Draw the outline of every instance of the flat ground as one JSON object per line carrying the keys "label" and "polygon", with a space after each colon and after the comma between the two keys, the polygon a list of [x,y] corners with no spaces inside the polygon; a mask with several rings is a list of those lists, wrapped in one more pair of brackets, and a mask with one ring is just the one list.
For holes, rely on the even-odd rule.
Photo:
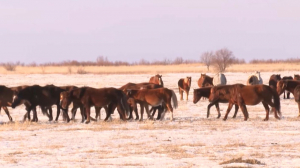
{"label": "flat ground", "polygon": [[[201,100],[196,104],[192,104],[193,90],[191,90],[188,101],[179,101],[179,108],[174,111],[175,121],[171,122],[169,113],[167,113],[164,121],[154,121],[146,120],[142,122],[132,121],[124,122],[120,120],[116,111],[113,116],[113,120],[109,122],[92,122],[88,125],[80,123],[80,114],[76,115],[77,121],[65,124],[60,118],[59,122],[48,122],[45,116],[38,111],[39,123],[20,122],[25,112],[24,106],[20,106],[15,109],[8,108],[15,122],[8,124],[8,118],[2,110],[0,118],[0,145],[2,149],[0,153],[0,167],[7,167],[142,167],[247,167],[300,167],[300,118],[298,118],[298,108],[293,98],[288,100],[281,99],[281,110],[283,116],[281,120],[276,120],[272,114],[267,122],[262,121],[265,116],[265,112],[262,104],[247,107],[250,119],[245,122],[240,110],[236,119],[229,118],[226,122],[217,118],[217,113],[214,107],[212,108],[210,118],[206,118],[207,100]],[[95,87],[119,87],[128,82],[147,82],[151,75],[147,74],[121,75],[99,75],[87,74],[83,75],[73,74],[69,75],[49,74],[1,74],[0,78],[1,84],[9,86],[41,84],[88,86]],[[197,81],[200,76],[200,73],[167,73],[162,76],[166,87],[175,90],[178,100],[179,96],[177,86],[177,79],[188,76],[192,76],[192,88],[197,88]],[[241,83],[245,84],[247,78],[250,73],[228,72],[226,75],[228,84]],[[261,75],[266,85],[271,74],[278,73],[284,76],[299,73],[294,71],[285,71],[281,72],[265,72]],[[221,104],[220,108],[223,117],[228,104]],[[104,111],[102,111],[102,118],[104,118]]]}

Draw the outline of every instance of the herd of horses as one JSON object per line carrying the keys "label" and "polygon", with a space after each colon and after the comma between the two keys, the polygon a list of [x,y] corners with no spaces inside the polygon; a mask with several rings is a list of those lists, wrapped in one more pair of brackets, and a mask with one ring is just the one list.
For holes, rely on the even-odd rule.
{"label": "herd of horses", "polygon": [[[163,86],[162,76],[158,74],[150,78],[149,82],[137,83],[128,83],[118,88],[98,88],[70,86],[59,86],[51,85],[41,86],[37,85],[29,86],[7,87],[0,84],[0,110],[3,109],[11,122],[12,120],[7,107],[15,108],[23,103],[26,112],[22,120],[30,120],[34,122],[38,122],[37,107],[40,107],[42,113],[48,117],[49,121],[53,121],[52,106],[55,105],[57,110],[55,121],[58,121],[61,110],[63,112],[62,117],[64,121],[68,122],[74,119],[78,108],[81,114],[81,121],[87,123],[101,119],[100,111],[103,107],[106,113],[105,122],[109,119],[117,108],[121,120],[129,120],[133,119],[133,111],[135,114],[135,120],[143,120],[143,114],[145,109],[149,119],[153,119],[157,110],[158,112],[156,120],[162,120],[167,111],[171,112],[171,120],[173,120],[173,110],[178,107],[177,97],[174,91]],[[295,100],[298,104],[300,117],[300,76],[296,75],[282,78],[279,74],[272,75],[269,80],[269,85],[264,85],[259,72],[256,72],[248,78],[247,85],[241,84],[235,84],[227,85],[225,74],[219,73],[212,77],[202,73],[197,83],[200,88],[194,89],[193,98],[194,105],[202,98],[208,99],[209,103],[207,107],[207,118],[210,116],[210,107],[215,106],[218,113],[217,119],[221,117],[219,103],[229,103],[223,120],[226,120],[233,106],[235,106],[235,110],[233,118],[235,118],[239,109],[241,109],[245,122],[249,117],[246,105],[256,105],[261,102],[265,108],[266,114],[265,121],[269,120],[270,106],[274,114],[275,118],[280,119],[281,115],[280,108],[280,100],[279,96],[284,92],[284,98],[290,98],[290,92],[294,95]],[[191,87],[191,77],[179,79],[178,86],[180,96],[180,100],[183,100],[183,94],[186,93],[186,101]],[[95,118],[91,117],[91,107],[95,107]],[[71,111],[72,117],[70,118],[68,114],[68,110],[71,103],[73,104]],[[138,104],[140,107],[140,116],[138,115]],[[30,114],[32,112],[32,120]]]}

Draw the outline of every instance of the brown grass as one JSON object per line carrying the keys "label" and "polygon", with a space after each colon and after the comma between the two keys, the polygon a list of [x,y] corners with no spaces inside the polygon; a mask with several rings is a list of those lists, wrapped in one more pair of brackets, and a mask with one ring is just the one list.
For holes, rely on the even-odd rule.
{"label": "brown grass", "polygon": [[[84,73],[101,74],[142,74],[171,73],[203,73],[208,73],[207,69],[205,65],[200,63],[196,63],[192,64],[167,65],[145,65],[123,66],[86,66],[82,67],[76,66],[43,66],[43,68],[36,66],[17,66],[15,71],[8,71],[3,68],[0,69],[0,74],[50,74],[54,73],[55,74],[68,74],[72,73],[72,70],[76,70],[77,73],[82,73],[78,71],[84,71]],[[272,63],[266,64],[268,63],[262,64],[235,64],[229,67],[226,71],[229,72],[247,72],[260,71],[264,72],[277,71],[290,71],[294,70],[295,71],[300,70],[299,63]],[[212,70],[208,72],[214,72]]]}

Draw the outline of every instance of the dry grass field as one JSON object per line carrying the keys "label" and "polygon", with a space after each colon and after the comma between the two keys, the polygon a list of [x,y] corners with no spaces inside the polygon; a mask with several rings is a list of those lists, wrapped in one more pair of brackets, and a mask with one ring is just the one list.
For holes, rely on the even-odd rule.
{"label": "dry grass field", "polygon": [[[207,71],[206,65],[200,64],[182,64],[178,65],[146,65],[124,66],[86,66],[82,67],[78,66],[39,66],[35,67],[19,66],[16,67],[15,71],[8,71],[3,67],[0,68],[0,74],[76,74],[80,73],[84,74],[88,73],[93,74],[145,74],[168,73],[197,73],[214,72],[213,67],[210,67],[211,71]],[[275,63],[273,64],[234,64],[228,68],[227,72],[248,72],[259,71],[263,72],[280,71],[300,71],[300,64],[298,63],[290,64],[292,63]]]}
{"label": "dry grass field", "polygon": [[[172,123],[168,112],[164,121],[156,121],[146,120],[142,122],[134,121],[121,122],[116,111],[112,117],[112,121],[106,122],[101,121],[84,124],[80,123],[80,117],[78,113],[75,122],[66,123],[60,118],[58,122],[49,122],[45,116],[38,110],[39,123],[20,122],[25,112],[23,105],[14,109],[9,109],[14,120],[13,124],[8,122],[8,118],[2,110],[0,117],[0,143],[1,147],[0,156],[0,167],[179,167],[237,167],[241,168],[252,167],[300,167],[300,120],[297,105],[293,99],[286,100],[281,98],[281,110],[283,116],[281,120],[276,120],[272,114],[268,122],[262,121],[265,116],[265,112],[262,104],[247,107],[249,112],[249,120],[245,122],[240,110],[236,119],[232,119],[233,111],[227,121],[216,119],[217,113],[213,106],[211,110],[210,118],[206,118],[207,100],[201,100],[196,104],[192,104],[193,94],[191,89],[188,101],[179,101],[179,107],[174,112],[175,119]],[[63,71],[47,73],[47,66],[44,74],[6,74],[1,72],[0,78],[1,84],[9,86],[40,84],[41,85],[52,84],[60,86],[70,84],[80,86],[103,87],[119,87],[128,82],[146,82],[152,74],[147,73],[135,74],[117,74],[117,70],[110,69],[109,73],[115,72],[115,74],[103,74],[99,73],[93,74],[55,74]],[[179,98],[177,83],[179,78],[192,75],[192,88],[197,88],[197,81],[200,75],[198,69],[191,72],[179,73],[164,73],[154,67],[153,71],[161,73],[166,87],[174,90]],[[239,83],[245,83],[250,72],[246,72],[240,67],[241,72],[225,72],[228,84]],[[271,74],[279,72],[282,76],[293,75],[299,71],[287,71],[262,72],[261,75],[266,85]],[[220,108],[223,117],[228,104],[221,104]],[[105,111],[101,111],[103,120]],[[172,72],[171,67],[165,67]],[[17,69],[14,73],[21,72]]]}

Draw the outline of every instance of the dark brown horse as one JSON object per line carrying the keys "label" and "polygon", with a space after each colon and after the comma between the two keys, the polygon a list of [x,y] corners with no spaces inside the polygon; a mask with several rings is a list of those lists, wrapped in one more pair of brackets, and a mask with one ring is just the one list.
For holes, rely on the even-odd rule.
{"label": "dark brown horse", "polygon": [[12,103],[14,95],[14,90],[11,88],[7,87],[3,85],[0,85],[0,112],[2,107],[3,111],[4,110],[10,121],[12,121],[12,117],[11,117],[7,107],[10,107]]}
{"label": "dark brown horse", "polygon": [[294,76],[293,80],[300,80],[300,75],[298,74],[294,74]]}
{"label": "dark brown horse", "polygon": [[263,105],[266,111],[266,118],[263,120],[266,121],[269,119],[269,105],[272,107],[274,112],[275,118],[280,119],[278,115],[278,114],[281,115],[280,110],[280,100],[278,95],[276,91],[275,91],[270,87],[266,85],[253,85],[245,86],[241,84],[235,84],[237,85],[232,85],[213,87],[211,90],[211,94],[209,98],[210,101],[213,102],[223,100],[225,100],[229,102],[228,108],[225,115],[224,120],[226,120],[231,109],[233,105],[234,104],[238,104],[242,111],[244,115],[244,120],[246,121],[247,120],[249,115],[247,110],[246,105],[255,105],[261,102],[262,102]]}
{"label": "dark brown horse", "polygon": [[157,74],[157,75],[151,77],[149,81],[149,83],[152,83],[160,85],[163,87],[164,86],[162,78],[162,75]]}
{"label": "dark brown horse", "polygon": [[198,84],[199,88],[213,86],[213,78],[208,76],[209,75],[203,74],[201,74],[200,78],[198,80]]}
{"label": "dark brown horse", "polygon": [[281,78],[280,74],[273,74],[272,76],[271,74],[269,81],[269,85],[272,89],[276,90],[277,88],[277,82],[281,80]]}
{"label": "dark brown horse", "polygon": [[[290,99],[290,93],[291,92],[287,91],[282,92],[284,93],[284,99],[287,98],[285,99]],[[293,77],[291,76],[285,76],[281,79],[284,80],[293,80]],[[285,94],[285,92],[286,92],[286,93]],[[286,95],[286,96],[285,97],[285,95]]]}
{"label": "dark brown horse", "polygon": [[94,106],[98,107],[102,107],[106,106],[108,107],[106,118],[103,120],[107,121],[110,116],[117,107],[121,119],[126,120],[127,113],[129,112],[129,108],[126,95],[121,90],[114,88],[103,88],[99,89],[88,87],[83,87],[81,88],[76,89],[69,91],[63,92],[60,96],[61,104],[62,108],[66,109],[70,104],[73,100],[79,101],[83,104],[86,115],[87,116],[86,123],[89,123],[91,118],[90,117],[90,107]]}
{"label": "dark brown horse", "polygon": [[295,102],[297,102],[298,106],[298,117],[300,117],[300,85],[297,85],[294,90],[294,94]]}
{"label": "dark brown horse", "polygon": [[[52,104],[57,106],[57,114],[59,114],[60,108],[59,102],[60,94],[64,90],[60,88],[53,85],[47,85],[43,87],[42,87],[38,85],[32,85],[34,86],[29,86],[19,91],[19,92],[15,97],[12,103],[12,108],[14,108],[24,103],[28,103],[29,105],[27,114],[29,119],[30,112],[32,109],[33,113],[33,121],[37,122],[38,120],[37,114],[36,111],[36,106],[39,106],[44,107],[42,111],[51,108]],[[50,121],[53,119],[52,114],[52,109],[49,115],[49,119]],[[64,111],[66,113],[65,115],[67,118],[67,123],[70,120],[67,113]]]}
{"label": "dark brown horse", "polygon": [[183,92],[186,92],[186,98],[188,101],[188,96],[191,85],[191,77],[185,77],[187,78],[182,78],[178,81],[178,85],[180,96],[180,100],[183,100]]}
{"label": "dark brown horse", "polygon": [[293,94],[294,94],[294,90],[296,87],[296,86],[300,85],[300,81],[290,80],[280,80],[279,82],[278,80],[277,87],[277,92],[280,96],[285,90],[291,92]]}
{"label": "dark brown horse", "polygon": [[[144,108],[146,108],[147,116],[151,118],[149,119],[153,119],[149,112],[149,105],[156,107],[164,104],[171,113],[171,120],[173,120],[173,108],[171,104],[171,99],[172,101],[175,109],[176,109],[178,105],[177,99],[176,95],[174,91],[166,88],[159,88],[157,89],[152,89],[132,90],[128,90],[127,95],[130,97],[134,98],[136,102],[140,104],[141,108],[141,119],[140,119],[142,122],[143,118]],[[164,117],[165,111],[162,115],[161,119],[165,118]]]}
{"label": "dark brown horse", "polygon": [[[201,98],[202,97],[209,98],[211,91],[210,91],[212,87],[202,87],[204,88],[194,89],[194,93],[193,102],[195,105]],[[218,117],[216,118],[220,118],[221,116],[220,110],[219,107],[219,102],[213,102],[215,103],[210,103],[207,108],[207,118],[209,118],[210,112],[210,110],[211,106],[215,105],[216,108],[218,113]],[[235,105],[235,112],[233,118],[235,118],[237,114],[238,109],[238,105]],[[224,103],[223,101],[220,103]],[[228,103],[227,101],[226,103]]]}

